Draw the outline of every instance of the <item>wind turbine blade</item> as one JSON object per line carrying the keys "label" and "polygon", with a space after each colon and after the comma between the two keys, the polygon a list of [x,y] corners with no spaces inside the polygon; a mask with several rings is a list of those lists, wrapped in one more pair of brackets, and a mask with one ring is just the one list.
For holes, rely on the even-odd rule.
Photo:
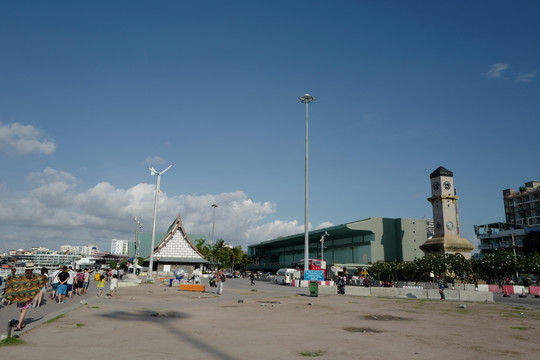
{"label": "wind turbine blade", "polygon": [[160,173],[160,175],[164,173],[168,170],[174,165],[172,164],[170,165],[168,166],[170,167],[168,167]]}

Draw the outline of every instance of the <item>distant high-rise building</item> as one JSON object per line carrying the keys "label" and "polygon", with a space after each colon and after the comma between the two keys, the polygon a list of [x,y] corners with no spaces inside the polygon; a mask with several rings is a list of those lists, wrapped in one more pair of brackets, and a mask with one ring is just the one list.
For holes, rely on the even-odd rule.
{"label": "distant high-rise building", "polygon": [[540,224],[540,181],[529,181],[516,192],[513,188],[503,190],[503,196],[506,222],[511,224],[530,225],[536,225]]}
{"label": "distant high-rise building", "polygon": [[128,240],[124,240],[112,239],[111,244],[111,254],[118,255],[128,255],[128,250],[129,242]]}

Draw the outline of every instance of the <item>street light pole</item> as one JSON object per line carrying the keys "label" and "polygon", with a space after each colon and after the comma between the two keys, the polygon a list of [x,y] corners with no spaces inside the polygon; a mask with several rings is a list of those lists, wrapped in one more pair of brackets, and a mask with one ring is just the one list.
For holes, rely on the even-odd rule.
{"label": "street light pole", "polygon": [[153,260],[155,240],[156,221],[157,217],[158,198],[159,194],[160,184],[160,176],[164,173],[174,165],[172,164],[161,172],[157,172],[153,167],[149,168],[151,172],[151,175],[157,175],[156,187],[155,198],[154,210],[153,219],[152,238],[151,243],[150,256],[149,271],[147,277],[147,281],[153,281]]}
{"label": "street light pole", "polygon": [[138,228],[136,228],[135,233],[134,251],[133,270],[133,274],[136,275],[136,273],[138,262],[138,252],[139,248],[138,235],[139,230],[142,228],[142,222],[136,217],[135,216],[134,220],[137,224]]}
{"label": "street light pole", "polygon": [[[214,234],[215,226],[215,212],[218,205],[214,203],[210,206],[213,208],[213,213],[212,230],[212,239],[211,237],[212,244],[215,244]],[[212,257],[212,263],[214,260],[213,255]]]}
{"label": "street light pole", "polygon": [[321,264],[323,263],[324,259],[324,245],[325,237],[330,235],[326,231],[321,237],[320,241],[321,243]]}
{"label": "street light pole", "polygon": [[305,235],[305,239],[304,243],[305,247],[304,256],[304,281],[305,279],[306,270],[308,270],[309,264],[309,237],[308,214],[308,152],[309,154],[308,127],[309,122],[308,119],[308,105],[316,100],[310,94],[306,94],[299,98],[298,101],[305,104]]}

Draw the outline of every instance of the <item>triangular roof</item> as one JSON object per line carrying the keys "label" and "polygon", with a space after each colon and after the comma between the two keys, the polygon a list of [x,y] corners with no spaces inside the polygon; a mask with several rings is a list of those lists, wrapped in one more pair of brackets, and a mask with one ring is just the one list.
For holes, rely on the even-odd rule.
{"label": "triangular roof", "polygon": [[206,263],[207,261],[189,238],[182,223],[180,215],[178,215],[169,228],[167,233],[160,242],[154,249],[154,258],[160,258],[160,261],[173,261],[195,263]]}
{"label": "triangular roof", "polygon": [[441,166],[438,168],[430,174],[430,178],[436,178],[434,177],[444,176],[453,177],[453,173],[449,170]]}

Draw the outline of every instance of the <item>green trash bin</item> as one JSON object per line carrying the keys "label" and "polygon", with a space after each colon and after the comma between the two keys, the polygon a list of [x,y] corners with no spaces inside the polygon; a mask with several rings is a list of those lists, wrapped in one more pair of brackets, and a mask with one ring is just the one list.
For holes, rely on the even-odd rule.
{"label": "green trash bin", "polygon": [[310,296],[313,297],[318,297],[318,281],[310,281],[309,284]]}

